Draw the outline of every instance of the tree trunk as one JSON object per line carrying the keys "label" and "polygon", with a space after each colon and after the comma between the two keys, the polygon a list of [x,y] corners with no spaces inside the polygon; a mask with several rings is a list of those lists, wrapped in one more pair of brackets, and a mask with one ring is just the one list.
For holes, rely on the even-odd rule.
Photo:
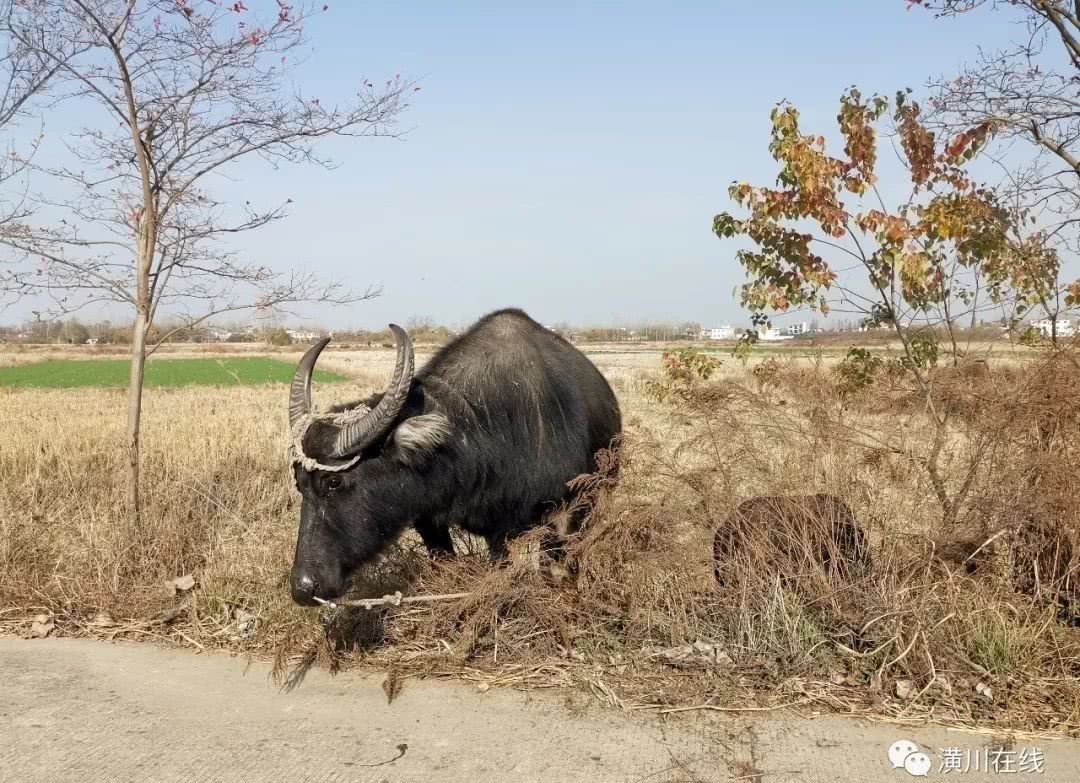
{"label": "tree trunk", "polygon": [[[127,443],[128,455],[127,486],[128,513],[131,521],[137,523],[141,514],[140,485],[140,458],[141,446],[140,431],[146,355],[146,338],[150,327],[153,312],[150,285],[150,272],[156,241],[155,224],[152,211],[144,210],[140,218],[137,234],[136,279],[136,315],[133,327],[131,361],[128,394]],[[152,201],[146,205],[152,207]]]}
{"label": "tree trunk", "polygon": [[141,305],[137,310],[133,331],[130,374],[128,392],[128,410],[126,440],[128,455],[127,478],[127,490],[128,512],[131,519],[137,521],[141,512],[140,497],[140,432],[146,346],[146,335],[148,328],[148,313]]}

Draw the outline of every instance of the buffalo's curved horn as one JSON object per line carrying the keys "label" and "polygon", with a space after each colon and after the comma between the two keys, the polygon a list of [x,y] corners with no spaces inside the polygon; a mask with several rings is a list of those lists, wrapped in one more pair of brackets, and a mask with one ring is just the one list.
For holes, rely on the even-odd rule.
{"label": "buffalo's curved horn", "polygon": [[291,385],[289,404],[289,424],[291,429],[299,418],[311,412],[311,384],[314,367],[317,360],[322,351],[330,341],[331,337],[325,337],[309,348],[298,364]]}
{"label": "buffalo's curved horn", "polygon": [[396,364],[390,387],[379,402],[371,412],[359,420],[343,425],[336,436],[334,451],[331,456],[337,459],[352,456],[386,431],[403,408],[412,382],[414,370],[414,352],[412,342],[405,330],[393,323],[388,326],[395,336],[397,348]]}

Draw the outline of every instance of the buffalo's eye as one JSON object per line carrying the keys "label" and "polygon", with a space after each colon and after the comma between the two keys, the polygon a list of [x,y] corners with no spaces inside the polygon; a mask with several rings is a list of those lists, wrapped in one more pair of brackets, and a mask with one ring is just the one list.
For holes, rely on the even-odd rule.
{"label": "buffalo's eye", "polygon": [[342,477],[338,475],[331,475],[326,480],[326,486],[328,490],[333,491],[340,489],[343,483]]}

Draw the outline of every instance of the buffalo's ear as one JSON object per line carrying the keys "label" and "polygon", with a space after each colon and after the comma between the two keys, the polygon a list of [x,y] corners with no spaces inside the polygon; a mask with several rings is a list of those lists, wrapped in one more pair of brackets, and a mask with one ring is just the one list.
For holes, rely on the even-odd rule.
{"label": "buffalo's ear", "polygon": [[408,418],[393,430],[392,441],[397,459],[408,464],[415,464],[421,462],[447,440],[451,431],[451,424],[444,414],[425,414]]}

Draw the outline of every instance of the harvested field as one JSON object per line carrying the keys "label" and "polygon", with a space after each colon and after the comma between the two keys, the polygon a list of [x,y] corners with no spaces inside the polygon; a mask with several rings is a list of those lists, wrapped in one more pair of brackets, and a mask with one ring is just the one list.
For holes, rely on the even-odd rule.
{"label": "harvested field", "polygon": [[[298,684],[308,666],[369,666],[388,671],[389,687],[412,676],[455,676],[489,687],[573,687],[621,709],[798,709],[1080,736],[1080,641],[1075,584],[1079,555],[1080,373],[1071,354],[1029,354],[995,364],[988,378],[959,380],[947,371],[932,373],[934,400],[951,411],[941,431],[931,424],[925,400],[902,378],[883,376],[864,389],[845,389],[829,360],[772,356],[743,366],[728,355],[709,380],[677,385],[660,371],[660,354],[594,354],[619,396],[626,428],[621,474],[614,487],[594,476],[593,519],[569,544],[568,576],[552,579],[529,537],[516,543],[511,563],[490,565],[482,544],[463,540],[464,556],[443,565],[429,564],[410,535],[357,581],[356,598],[391,593],[467,596],[395,608],[303,610],[291,604],[286,586],[299,506],[285,459],[286,387],[281,384],[150,389],[145,424],[145,515],[134,528],[123,511],[123,390],[0,387],[0,625],[27,634],[35,615],[47,613],[56,633],[142,639],[199,649],[217,648],[275,658],[281,680]],[[851,508],[867,534],[873,567],[839,578],[800,553],[801,530],[753,540],[776,551],[756,551],[717,588],[713,575],[713,534],[738,503],[753,496],[833,494]],[[338,351],[325,354],[325,366],[352,380],[315,389],[317,402],[360,396],[385,385],[393,359],[390,351]]]}

